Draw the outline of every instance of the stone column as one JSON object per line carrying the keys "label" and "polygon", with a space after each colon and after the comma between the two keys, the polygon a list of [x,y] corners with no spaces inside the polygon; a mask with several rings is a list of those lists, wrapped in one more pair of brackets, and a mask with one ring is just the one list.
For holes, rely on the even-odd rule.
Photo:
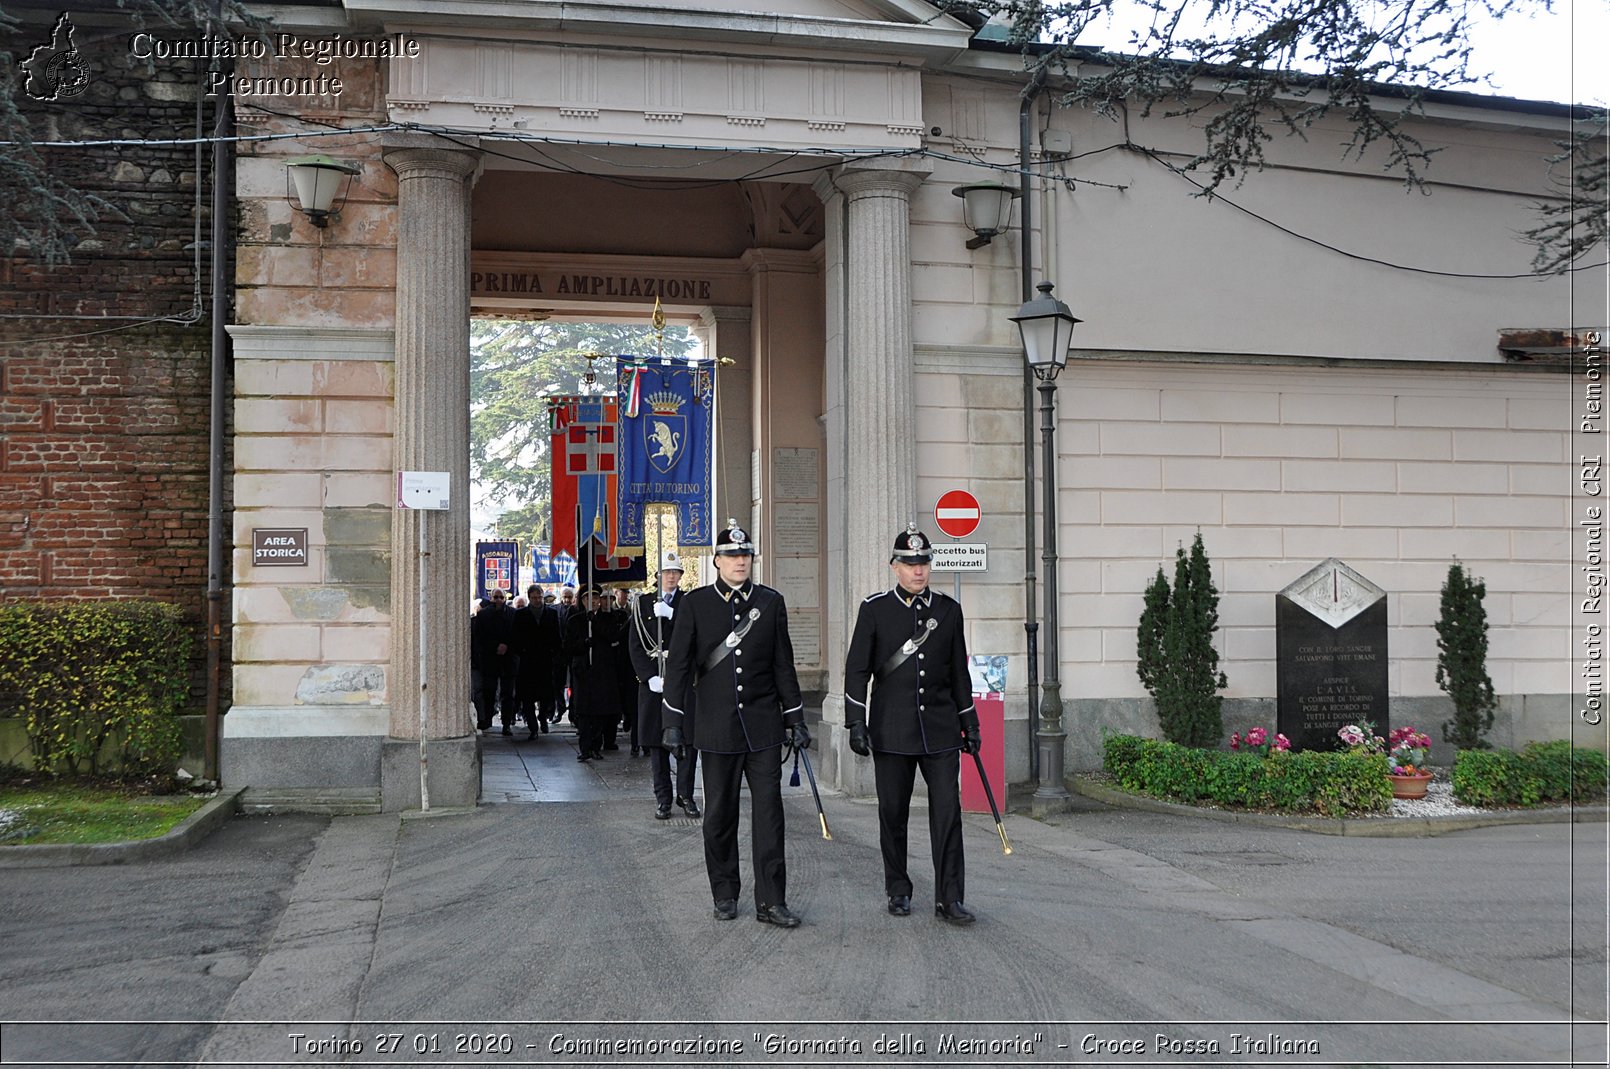
{"label": "stone column", "polygon": [[[751,309],[746,306],[709,306],[701,312],[700,329],[706,337],[707,353],[732,363],[719,366],[716,423],[716,494],[712,500],[712,537],[731,517],[748,530],[752,525],[751,456],[754,445],[752,414],[753,353],[751,335]],[[711,570],[703,575],[707,581],[715,574]]]}
{"label": "stone column", "polygon": [[918,162],[904,159],[847,164],[815,185],[827,208],[828,412],[830,555],[845,562],[843,576],[829,576],[824,656],[827,661],[829,698],[824,702],[824,720],[834,741],[836,784],[854,794],[873,793],[871,763],[851,757],[842,728],[843,657],[859,600],[891,583],[887,562],[892,539],[909,520],[917,519],[915,421],[910,242],[910,198],[930,171]]}
{"label": "stone column", "polygon": [[[479,165],[479,154],[426,137],[399,138],[383,156],[398,177],[394,459],[399,471],[442,471],[450,474],[450,509],[422,513],[427,528],[425,737],[429,744],[431,807],[473,805],[479,793],[479,761],[469,697],[469,626],[465,568],[469,558],[469,315],[470,189]],[[382,757],[382,809],[389,811],[420,806],[418,743],[421,730],[419,513],[401,512],[393,526],[391,571],[392,619],[389,738]]]}

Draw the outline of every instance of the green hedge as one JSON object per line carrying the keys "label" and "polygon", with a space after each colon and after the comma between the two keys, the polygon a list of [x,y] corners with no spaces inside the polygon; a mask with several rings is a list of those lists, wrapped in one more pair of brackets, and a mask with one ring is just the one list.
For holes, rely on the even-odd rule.
{"label": "green hedge", "polygon": [[146,600],[47,603],[0,603],[0,705],[24,720],[36,770],[77,775],[97,775],[115,771],[132,779],[173,772],[183,745],[177,716],[187,696],[191,634],[176,606]]}
{"label": "green hedge", "polygon": [[1452,776],[1455,800],[1468,805],[1527,805],[1551,801],[1588,801],[1605,797],[1608,774],[1605,753],[1596,749],[1576,748],[1563,741],[1527,744],[1520,752],[1500,750],[1462,750],[1457,754]]}
{"label": "green hedge", "polygon": [[1105,739],[1104,768],[1124,789],[1189,803],[1204,802],[1237,807],[1317,812],[1329,816],[1388,811],[1392,797],[1385,756],[1350,752],[1271,752],[1267,757],[1185,747],[1164,741],[1121,735]]}

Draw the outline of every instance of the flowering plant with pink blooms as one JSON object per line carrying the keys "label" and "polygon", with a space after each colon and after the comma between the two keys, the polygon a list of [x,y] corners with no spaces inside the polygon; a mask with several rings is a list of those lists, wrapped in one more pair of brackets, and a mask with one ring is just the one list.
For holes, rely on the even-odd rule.
{"label": "flowering plant with pink blooms", "polygon": [[1365,721],[1343,726],[1338,732],[1338,736],[1350,749],[1370,754],[1385,753],[1387,740],[1376,734],[1373,722]]}
{"label": "flowering plant with pink blooms", "polygon": [[1276,734],[1271,744],[1267,730],[1260,726],[1249,729],[1245,736],[1235,732],[1230,738],[1230,750],[1237,752],[1245,751],[1263,757],[1267,756],[1271,751],[1280,752],[1290,751],[1290,741],[1282,734]]}
{"label": "flowering plant with pink blooms", "polygon": [[1393,775],[1408,776],[1421,776],[1430,774],[1426,766],[1429,760],[1431,741],[1427,735],[1408,725],[1392,730],[1388,739],[1388,753]]}

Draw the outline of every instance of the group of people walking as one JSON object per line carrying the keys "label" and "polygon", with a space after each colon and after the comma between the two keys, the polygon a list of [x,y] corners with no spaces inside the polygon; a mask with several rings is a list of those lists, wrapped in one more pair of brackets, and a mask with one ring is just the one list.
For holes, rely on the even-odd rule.
{"label": "group of people walking", "polygon": [[[472,622],[479,727],[489,731],[496,710],[508,735],[517,710],[535,737],[565,713],[566,680],[581,762],[610,750],[623,715],[628,719],[633,751],[649,757],[658,819],[670,818],[673,802],[694,818],[702,815],[694,798],[694,769],[703,762],[703,851],[716,919],[736,919],[740,892],[739,805],[744,783],[751,796],[752,872],[756,920],[789,929],[802,923],[788,905],[781,776],[786,747],[806,758],[813,742],[795,669],[784,596],[750,578],[756,543],[730,519],[714,544],[714,581],[682,592],[683,566],[674,551],[663,556],[654,591],[616,607],[599,587],[563,591],[557,604],[547,604],[534,585],[523,608],[506,608],[507,593],[497,591]],[[915,888],[907,868],[907,829],[914,779],[920,771],[928,790],[936,917],[959,926],[975,921],[966,901],[958,768],[961,753],[979,753],[980,721],[973,706],[962,610],[956,601],[928,587],[932,543],[910,524],[890,551],[893,587],[868,596],[861,604],[845,662],[845,707],[850,749],[873,762],[887,913],[908,917]]]}
{"label": "group of people walking", "polygon": [[568,715],[577,730],[578,761],[587,762],[619,749],[619,734],[627,733],[632,757],[648,757],[653,778],[657,819],[669,819],[673,802],[692,818],[702,815],[694,796],[696,758],[691,756],[673,763],[661,740],[661,663],[674,627],[675,608],[681,597],[678,585],[685,571],[675,551],[664,555],[655,596],[628,597],[626,590],[610,595],[597,585],[564,588],[554,600],[533,583],[518,608],[511,606],[509,592],[495,589],[483,600],[471,621],[473,702],[479,731],[491,731],[496,718],[504,736],[513,736],[516,719],[525,721],[530,739],[546,733]]}

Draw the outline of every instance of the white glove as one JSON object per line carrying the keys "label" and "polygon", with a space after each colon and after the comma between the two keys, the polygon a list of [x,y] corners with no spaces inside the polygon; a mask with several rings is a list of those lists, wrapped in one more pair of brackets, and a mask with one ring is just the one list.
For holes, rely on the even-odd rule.
{"label": "white glove", "polygon": [[648,682],[649,689],[654,693],[663,693],[663,678],[657,675],[651,677]]}
{"label": "white glove", "polygon": [[671,619],[674,614],[674,608],[669,604],[663,601],[656,601],[654,605],[654,612],[655,616],[665,619]]}

